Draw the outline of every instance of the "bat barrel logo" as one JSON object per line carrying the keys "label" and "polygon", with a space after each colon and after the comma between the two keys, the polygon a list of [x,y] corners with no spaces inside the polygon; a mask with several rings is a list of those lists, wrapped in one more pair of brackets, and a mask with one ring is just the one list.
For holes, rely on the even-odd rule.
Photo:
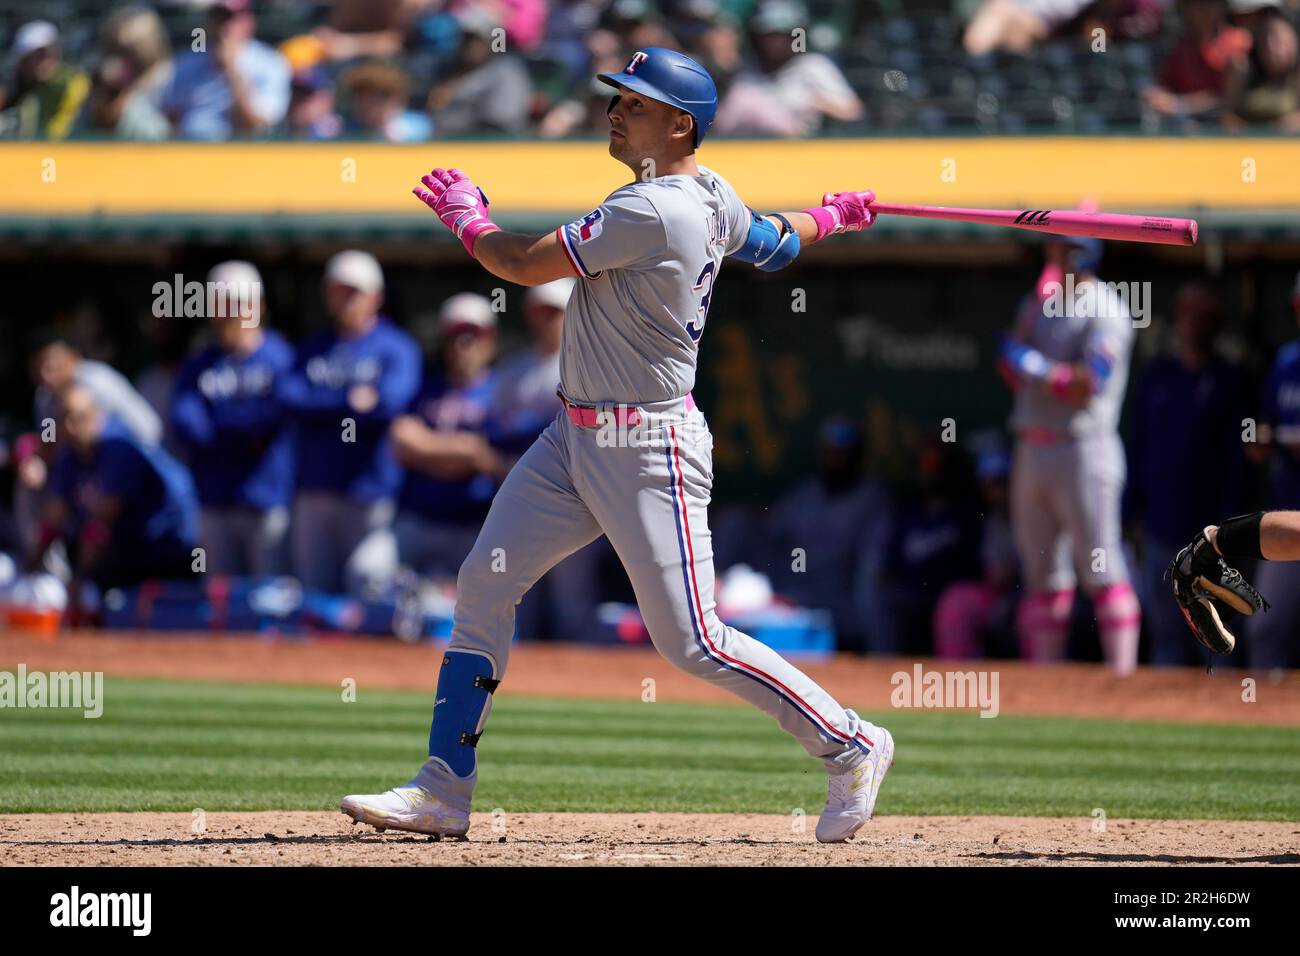
{"label": "bat barrel logo", "polygon": [[1014,222],[1021,225],[1048,225],[1051,221],[1050,217],[1053,210],[1026,210],[1017,215]]}

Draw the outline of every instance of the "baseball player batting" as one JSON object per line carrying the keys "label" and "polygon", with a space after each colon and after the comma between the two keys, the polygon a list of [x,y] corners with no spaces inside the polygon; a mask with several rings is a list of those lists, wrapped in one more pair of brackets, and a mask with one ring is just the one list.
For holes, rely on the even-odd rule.
{"label": "baseball player batting", "polygon": [[507,232],[492,222],[483,192],[460,170],[434,169],[414,191],[491,274],[530,287],[575,274],[579,280],[565,310],[560,389],[563,409],[507,476],[459,573],[453,632],[440,669],[426,761],[412,781],[382,794],[347,796],[340,808],[356,822],[437,835],[465,835],[477,772],[476,747],[507,664],[517,605],[532,585],[557,562],[605,533],[627,571],[653,643],[676,666],[743,698],[775,718],[829,773],[828,798],[815,833],[823,843],[847,840],[869,819],[895,751],[891,733],[860,718],[768,647],[718,620],[715,609],[713,562],[707,512],[712,486],[712,437],[691,393],[715,278],[725,256],[771,272],[792,262],[803,245],[872,225],[871,192],[826,193],[817,208],[760,216],[747,208],[724,178],[697,164],[695,155],[716,111],[716,88],[707,71],[690,58],[668,49],[648,48],[634,53],[623,72],[599,77],[618,91],[609,105],[609,152],[639,178],[611,193],[596,210],[540,238]]}

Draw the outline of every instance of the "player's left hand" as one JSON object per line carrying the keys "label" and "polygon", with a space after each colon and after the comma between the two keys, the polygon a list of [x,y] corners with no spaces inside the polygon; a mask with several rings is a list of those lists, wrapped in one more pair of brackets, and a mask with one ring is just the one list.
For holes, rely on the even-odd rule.
{"label": "player's left hand", "polygon": [[836,217],[836,222],[829,234],[860,231],[871,226],[875,220],[875,213],[869,207],[876,197],[872,190],[858,192],[849,192],[825,193],[820,204]]}
{"label": "player's left hand", "polygon": [[420,179],[425,188],[415,187],[412,192],[437,214],[440,220],[473,254],[473,242],[482,232],[500,229],[488,216],[488,198],[461,170],[436,168]]}
{"label": "player's left hand", "polygon": [[1171,562],[1166,573],[1172,580],[1175,599],[1195,637],[1213,653],[1226,655],[1235,648],[1235,638],[1222,622],[1221,611],[1232,610],[1249,616],[1268,605],[1261,595],[1237,570],[1226,563],[1202,530]]}

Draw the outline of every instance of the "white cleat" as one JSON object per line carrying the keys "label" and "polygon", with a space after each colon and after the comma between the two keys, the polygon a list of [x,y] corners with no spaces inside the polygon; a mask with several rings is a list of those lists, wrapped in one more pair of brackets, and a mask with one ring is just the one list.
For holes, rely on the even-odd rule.
{"label": "white cleat", "polygon": [[372,824],[381,832],[388,828],[438,836],[466,836],[470,821],[468,812],[450,807],[433,793],[419,786],[408,785],[389,790],[381,794],[347,796],[341,801],[340,810],[355,822]]}
{"label": "white cleat", "polygon": [[827,802],[817,824],[816,839],[824,843],[848,841],[871,818],[881,784],[893,761],[894,753],[894,739],[885,728],[878,728],[880,739],[865,760],[854,769],[846,773],[829,777]]}

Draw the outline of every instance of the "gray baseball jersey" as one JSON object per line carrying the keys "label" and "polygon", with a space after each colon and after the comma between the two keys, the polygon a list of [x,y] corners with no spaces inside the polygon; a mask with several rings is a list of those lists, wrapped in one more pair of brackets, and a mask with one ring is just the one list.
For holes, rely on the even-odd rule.
{"label": "gray baseball jersey", "polygon": [[1094,292],[1078,296],[1066,315],[1051,315],[1035,296],[1028,296],[1018,312],[1016,332],[1019,340],[1042,353],[1049,360],[1073,363],[1087,362],[1092,356],[1101,356],[1111,364],[1111,372],[1102,388],[1086,407],[1078,409],[1061,402],[1045,386],[1029,384],[1018,390],[1011,422],[1013,429],[1033,428],[1077,436],[1112,433],[1117,430],[1127,382],[1133,337],[1131,316],[1123,301],[1110,286],[1098,281]]}
{"label": "gray baseball jersey", "polygon": [[684,397],[694,386],[698,344],[703,331],[715,277],[724,257],[742,245],[748,236],[749,211],[726,180],[702,166],[699,176],[673,175],[632,183],[613,192],[596,210],[557,231],[579,281],[565,313],[560,386],[571,400],[590,403],[606,401],[636,404]]}

